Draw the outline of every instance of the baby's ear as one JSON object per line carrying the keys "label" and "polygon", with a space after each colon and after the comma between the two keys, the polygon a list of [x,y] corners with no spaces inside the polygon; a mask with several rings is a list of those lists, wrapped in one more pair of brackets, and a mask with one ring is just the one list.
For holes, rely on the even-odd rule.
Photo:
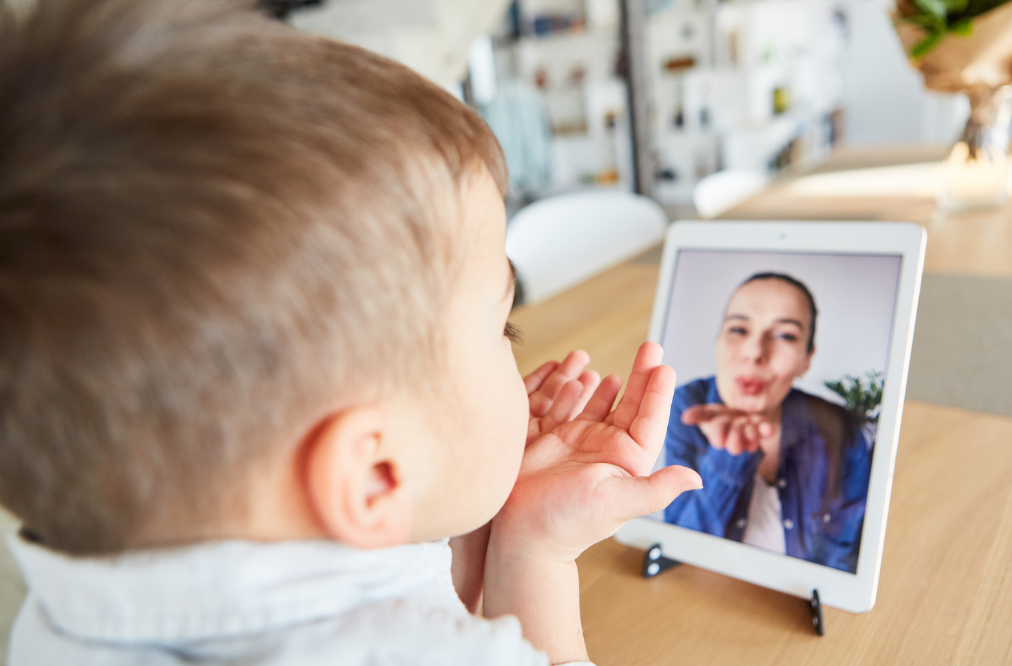
{"label": "baby's ear", "polygon": [[385,547],[407,543],[411,533],[411,502],[402,480],[399,462],[382,443],[389,432],[389,421],[378,406],[356,406],[331,415],[322,421],[302,443],[305,469],[305,487],[308,498],[325,531],[333,538],[348,545],[363,548]]}

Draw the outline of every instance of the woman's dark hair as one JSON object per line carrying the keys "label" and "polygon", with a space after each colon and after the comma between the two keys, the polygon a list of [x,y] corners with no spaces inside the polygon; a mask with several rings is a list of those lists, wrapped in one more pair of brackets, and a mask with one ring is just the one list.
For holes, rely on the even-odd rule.
{"label": "woman's dark hair", "polygon": [[805,284],[793,277],[787,274],[772,272],[763,272],[754,274],[740,284],[739,289],[745,285],[758,280],[778,280],[797,288],[805,297],[809,307],[811,324],[807,344],[807,352],[811,353],[814,348],[814,341],[816,326],[816,318],[818,313],[814,298]]}

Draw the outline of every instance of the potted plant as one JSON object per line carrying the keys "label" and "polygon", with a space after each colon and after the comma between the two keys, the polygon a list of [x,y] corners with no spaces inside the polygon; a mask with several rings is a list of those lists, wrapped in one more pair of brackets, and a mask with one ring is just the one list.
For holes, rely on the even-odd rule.
{"label": "potted plant", "polygon": [[853,413],[861,422],[861,427],[870,446],[874,443],[877,431],[877,424],[880,412],[884,381],[882,372],[868,371],[864,378],[847,375],[838,381],[825,382],[824,385],[842,398],[847,409]]}
{"label": "potted plant", "polygon": [[948,157],[946,179],[937,199],[946,210],[1003,204],[1006,199],[1008,168],[1008,132],[1012,107],[1012,3],[1007,0],[897,0],[895,19],[896,30],[913,65],[923,74],[926,87],[936,91],[966,93],[971,109],[965,130]]}
{"label": "potted plant", "polygon": [[825,382],[825,386],[842,398],[847,408],[860,419],[866,422],[877,423],[882,397],[884,382],[882,372],[868,371],[864,379],[848,375],[837,381]]}

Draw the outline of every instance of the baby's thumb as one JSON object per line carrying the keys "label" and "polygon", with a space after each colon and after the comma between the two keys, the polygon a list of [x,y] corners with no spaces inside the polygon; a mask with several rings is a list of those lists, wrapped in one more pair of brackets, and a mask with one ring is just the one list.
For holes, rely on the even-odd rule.
{"label": "baby's thumb", "polygon": [[673,465],[662,469],[649,476],[626,478],[620,479],[624,486],[624,491],[616,503],[616,510],[627,520],[664,509],[681,493],[702,488],[702,480],[696,472],[684,466]]}

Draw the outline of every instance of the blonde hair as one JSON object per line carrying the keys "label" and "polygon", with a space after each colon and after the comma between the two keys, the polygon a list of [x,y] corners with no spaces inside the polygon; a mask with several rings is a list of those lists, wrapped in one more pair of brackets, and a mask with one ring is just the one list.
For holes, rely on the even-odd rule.
{"label": "blonde hair", "polygon": [[469,175],[487,169],[505,192],[506,172],[500,147],[481,119],[442,89],[395,63],[355,47],[307,35],[258,15],[245,3],[204,0],[49,0],[25,20],[0,17],[0,500],[46,545],[76,554],[114,553],[158,537],[168,542],[196,539],[243,510],[246,478],[278,445],[311,424],[324,405],[424,380],[445,352],[439,324],[457,261],[460,189]]}

